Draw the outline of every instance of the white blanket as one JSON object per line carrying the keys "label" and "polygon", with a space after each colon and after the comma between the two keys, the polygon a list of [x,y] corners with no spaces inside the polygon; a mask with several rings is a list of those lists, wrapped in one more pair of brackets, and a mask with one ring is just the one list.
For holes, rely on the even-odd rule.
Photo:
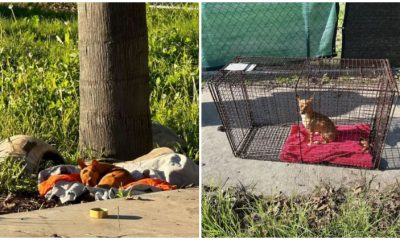
{"label": "white blanket", "polygon": [[130,161],[114,164],[124,168],[133,173],[134,177],[141,173],[145,170],[149,168],[151,177],[162,179],[178,187],[183,187],[191,185],[198,186],[199,182],[199,167],[190,159],[189,159],[184,155],[175,153],[171,153],[156,157],[155,158],[142,161]]}
{"label": "white blanket", "polygon": [[[148,168],[150,171],[150,177],[161,179],[179,187],[182,187],[190,185],[198,185],[199,181],[199,168],[193,161],[180,154],[172,153],[146,160],[137,162],[134,161],[115,164],[130,171],[136,181],[143,178],[142,172]],[[58,197],[62,203],[73,201],[76,201],[80,196],[88,191],[97,200],[102,200],[115,198],[117,196],[125,196],[129,194],[140,194],[146,191],[161,191],[158,188],[146,185],[136,185],[125,190],[119,190],[115,188],[108,189],[95,187],[87,187],[80,183],[75,182],[59,181],[54,186],[44,197],[49,200],[54,197]],[[40,183],[48,179],[50,176],[62,174],[76,174],[80,172],[80,167],[73,165],[61,165],[48,168],[41,171],[38,176],[38,182]]]}
{"label": "white blanket", "polygon": [[[147,185],[136,185],[128,188],[124,190],[119,190],[116,188],[104,189],[106,188],[92,187],[85,186],[79,182],[57,181],[51,190],[46,193],[45,198],[49,200],[55,197],[58,197],[62,203],[73,201],[75,201],[83,194],[87,192],[94,196],[95,200],[102,200],[111,199],[117,197],[118,195],[122,196],[126,196],[129,194],[133,195],[140,194],[150,190],[154,192],[161,190],[157,188]],[[80,170],[79,167],[71,165],[60,165],[43,170],[39,173],[38,180],[39,178],[39,183],[48,179],[50,176],[62,174],[74,174],[79,173]]]}

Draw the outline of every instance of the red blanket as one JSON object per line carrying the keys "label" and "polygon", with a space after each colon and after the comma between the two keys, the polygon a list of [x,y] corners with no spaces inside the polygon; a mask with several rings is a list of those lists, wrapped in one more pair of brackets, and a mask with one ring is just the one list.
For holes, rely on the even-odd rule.
{"label": "red blanket", "polygon": [[[338,133],[335,141],[327,144],[314,144],[308,146],[309,134],[302,124],[298,125],[292,125],[290,133],[286,140],[280,155],[280,160],[287,162],[321,163],[329,163],[337,165],[342,165],[366,168],[370,169],[374,167],[371,154],[368,152],[363,152],[360,143],[360,137],[368,138],[370,133],[370,126],[367,124],[345,125],[340,125],[336,126],[337,132]],[[319,135],[314,135],[314,141],[323,142]]]}

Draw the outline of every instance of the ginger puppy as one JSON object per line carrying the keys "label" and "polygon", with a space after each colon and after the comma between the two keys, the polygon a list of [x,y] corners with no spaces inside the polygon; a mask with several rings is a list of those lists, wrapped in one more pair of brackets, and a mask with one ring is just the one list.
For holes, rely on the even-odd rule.
{"label": "ginger puppy", "polygon": [[[304,127],[308,130],[309,134],[309,141],[308,146],[315,142],[313,142],[313,138],[316,133],[319,133],[324,141],[323,143],[331,142],[335,140],[337,133],[336,128],[334,124],[328,117],[324,115],[314,111],[312,105],[314,99],[314,95],[307,99],[300,99],[299,95],[296,97],[300,111],[301,116]],[[314,143],[319,143],[318,141]]]}
{"label": "ginger puppy", "polygon": [[90,186],[109,187],[113,187],[118,188],[127,184],[134,181],[133,176],[126,170],[122,168],[107,163],[103,163],[93,160],[90,165],[86,165],[83,160],[78,160],[78,164],[81,169],[80,174],[83,185]]}

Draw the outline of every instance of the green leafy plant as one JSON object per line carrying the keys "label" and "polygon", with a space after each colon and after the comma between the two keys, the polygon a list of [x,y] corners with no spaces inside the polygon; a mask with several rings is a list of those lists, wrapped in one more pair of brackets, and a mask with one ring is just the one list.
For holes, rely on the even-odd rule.
{"label": "green leafy plant", "polygon": [[278,77],[275,79],[276,83],[281,84],[289,85],[293,85],[293,84],[297,83],[297,82],[299,78],[297,75],[292,75],[294,76],[282,77]]}
{"label": "green leafy plant", "polygon": [[36,192],[37,186],[37,180],[31,176],[27,175],[24,171],[25,165],[25,160],[21,159],[11,158],[7,158],[5,159],[1,159],[0,166],[0,192],[5,193],[19,193],[30,194]]}

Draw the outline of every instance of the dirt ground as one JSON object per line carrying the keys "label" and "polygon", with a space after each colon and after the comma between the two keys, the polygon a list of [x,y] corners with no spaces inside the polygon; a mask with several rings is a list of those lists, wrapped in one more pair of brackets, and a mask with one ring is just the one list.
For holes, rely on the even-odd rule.
{"label": "dirt ground", "polygon": [[6,194],[2,193],[4,194],[0,194],[0,215],[4,214],[20,212],[24,212],[41,209],[56,207],[66,205],[60,203],[55,200],[48,201],[41,197],[37,195],[27,194]]}

